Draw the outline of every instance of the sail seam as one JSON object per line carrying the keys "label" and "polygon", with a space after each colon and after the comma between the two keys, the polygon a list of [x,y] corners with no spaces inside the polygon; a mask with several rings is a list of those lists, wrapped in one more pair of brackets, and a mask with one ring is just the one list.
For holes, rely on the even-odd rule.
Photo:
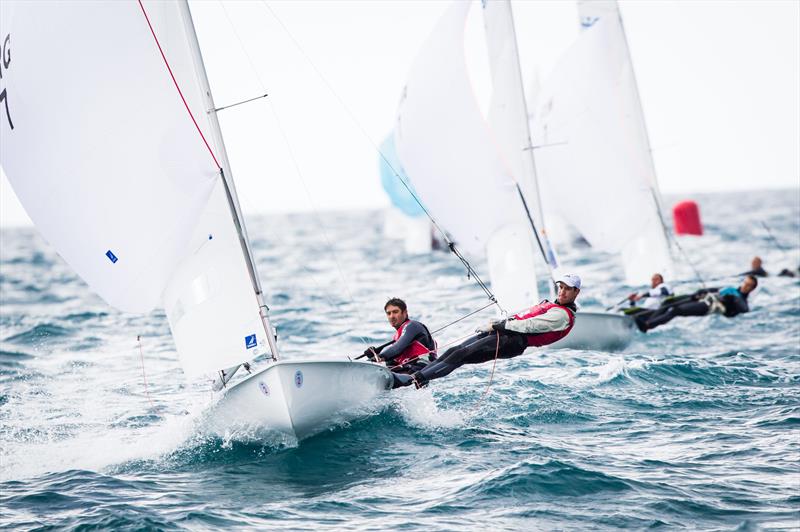
{"label": "sail seam", "polygon": [[175,77],[158,39],[155,33],[149,18],[142,2],[142,0],[137,0],[140,7],[163,60],[167,68],[176,89],[187,111],[199,134],[216,165],[218,170],[221,170],[222,168],[215,155],[198,124],[187,102]]}

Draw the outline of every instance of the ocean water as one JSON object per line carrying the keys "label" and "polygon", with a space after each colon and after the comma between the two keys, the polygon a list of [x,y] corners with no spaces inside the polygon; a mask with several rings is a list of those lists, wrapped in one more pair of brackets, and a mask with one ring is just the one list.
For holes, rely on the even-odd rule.
{"label": "ocean water", "polygon": [[[31,227],[1,231],[0,235],[0,527],[29,530],[66,529],[487,530],[674,528],[718,530],[800,529],[800,279],[767,277],[750,299],[752,312],[738,317],[680,318],[637,339],[620,353],[546,349],[498,363],[490,384],[492,363],[464,368],[422,390],[405,389],[388,394],[363,418],[301,442],[257,439],[245,434],[215,434],[203,414],[212,399],[206,381],[187,381],[180,371],[163,311],[142,316],[119,313],[93,294]],[[285,357],[352,355],[391,336],[381,306],[392,295],[408,300],[411,314],[434,329],[486,304],[485,297],[450,253],[405,257],[400,245],[383,237],[383,213],[376,211],[275,216],[248,219],[249,231]],[[679,239],[683,251],[710,285],[736,283],[736,277],[710,281],[746,270],[754,253],[762,256],[769,272],[800,265],[800,190],[698,196],[707,235]],[[608,305],[628,294],[615,258],[575,244],[560,253],[585,279],[579,302],[586,308]],[[439,333],[440,345],[457,339],[491,316],[489,309]],[[690,282],[677,286],[688,293],[699,285]],[[486,272],[484,261],[473,260],[478,272]],[[693,278],[684,260],[680,275]]]}

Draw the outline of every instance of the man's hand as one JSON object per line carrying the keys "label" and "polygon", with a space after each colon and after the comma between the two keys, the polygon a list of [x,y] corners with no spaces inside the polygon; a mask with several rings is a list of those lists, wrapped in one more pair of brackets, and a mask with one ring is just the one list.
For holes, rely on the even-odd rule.
{"label": "man's hand", "polygon": [[363,352],[363,356],[364,356],[370,360],[378,362],[379,361],[380,361],[378,354],[375,347],[371,346],[370,346]]}
{"label": "man's hand", "polygon": [[638,293],[634,292],[629,295],[627,299],[632,302],[638,301],[641,297]]}
{"label": "man's hand", "polygon": [[490,320],[486,325],[476,328],[475,333],[489,333],[496,330],[502,330],[505,322],[505,320]]}

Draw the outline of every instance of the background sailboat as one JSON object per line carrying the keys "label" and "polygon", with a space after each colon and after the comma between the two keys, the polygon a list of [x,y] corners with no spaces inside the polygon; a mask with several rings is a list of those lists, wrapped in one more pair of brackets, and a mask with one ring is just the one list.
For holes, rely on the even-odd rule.
{"label": "background sailboat", "polygon": [[[473,253],[487,255],[493,291],[506,310],[516,311],[539,300],[536,269],[549,279],[556,259],[549,245],[539,204],[535,170],[531,154],[526,111],[510,8],[508,2],[491,2],[484,7],[494,91],[487,124],[477,106],[465,66],[463,32],[470,3],[456,2],[444,15],[421,51],[408,79],[399,111],[396,133],[399,157],[424,202],[462,248]],[[575,330],[556,346],[613,349],[622,347],[630,341],[632,333],[630,319],[609,314],[581,312]]]}
{"label": "background sailboat", "polygon": [[531,126],[533,133],[539,179],[546,201],[596,249],[620,255],[627,284],[644,285],[653,273],[660,272],[668,279],[674,272],[666,227],[662,218],[661,199],[634,73],[621,19],[616,0],[578,1],[579,18],[583,31],[573,46],[567,51],[541,89]]}
{"label": "background sailboat", "polygon": [[[3,168],[23,205],[41,233],[88,284],[108,303],[126,312],[144,312],[163,305],[185,374],[195,376],[229,368],[269,354],[276,360],[278,351],[238,202],[187,2],[130,2],[98,3],[2,2],[0,32],[14,43],[13,58],[3,73],[9,120],[0,125]],[[364,362],[278,362],[238,383],[216,406],[221,418],[259,428],[282,431],[301,438],[325,427],[326,423],[371,399],[391,383],[387,369]],[[52,97],[52,86],[61,86],[59,98]]]}

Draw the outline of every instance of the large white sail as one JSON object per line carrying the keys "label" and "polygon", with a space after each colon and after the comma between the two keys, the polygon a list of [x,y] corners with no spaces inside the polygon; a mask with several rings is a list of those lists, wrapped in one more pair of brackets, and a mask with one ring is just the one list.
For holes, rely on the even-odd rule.
{"label": "large white sail", "polygon": [[137,2],[40,2],[18,3],[0,2],[0,38],[6,41],[1,83],[6,96],[0,117],[1,162],[12,186],[40,232],[95,291],[113,306],[132,312],[144,312],[158,304],[162,291],[185,252],[188,239],[218,179],[215,165],[179,101]]}
{"label": "large white sail", "polygon": [[512,10],[510,0],[497,0],[481,4],[491,71],[492,93],[487,120],[504,159],[524,193],[537,229],[541,232],[544,228],[544,223],[532,155],[527,106],[521,72]]}
{"label": "large white sail", "polygon": [[581,24],[585,29],[575,44],[568,50],[543,88],[533,122],[534,143],[541,147],[536,154],[540,181],[547,203],[559,206],[560,212],[593,246],[601,250],[621,254],[627,283],[640,284],[657,271],[669,276],[672,271],[671,255],[660,212],[660,198],[633,70],[616,2],[579,2]]}
{"label": "large white sail", "polygon": [[209,121],[203,86],[198,76],[196,50],[191,49],[185,2],[8,2],[0,3],[0,39],[6,39],[9,56],[4,58],[0,91],[6,94],[0,115],[0,161],[11,183],[35,225],[60,254],[108,303],[124,311],[145,312],[163,301],[186,373],[210,372],[251,358],[266,340],[255,295],[224,192],[217,160],[226,167],[221,139]]}
{"label": "large white sail", "polygon": [[[492,284],[500,302],[511,309],[539,298],[533,267],[535,257],[531,243],[531,231],[524,214],[515,184],[513,168],[501,158],[498,146],[475,100],[466,68],[463,34],[470,2],[454,2],[442,17],[421,50],[411,70],[399,109],[395,134],[399,159],[424,203],[436,219],[452,236],[460,248],[475,254],[487,253],[487,249],[504,251],[489,253]],[[514,242],[515,246],[508,247],[505,242]],[[499,286],[507,282],[509,286],[505,289]],[[501,246],[492,239],[503,241]]]}

